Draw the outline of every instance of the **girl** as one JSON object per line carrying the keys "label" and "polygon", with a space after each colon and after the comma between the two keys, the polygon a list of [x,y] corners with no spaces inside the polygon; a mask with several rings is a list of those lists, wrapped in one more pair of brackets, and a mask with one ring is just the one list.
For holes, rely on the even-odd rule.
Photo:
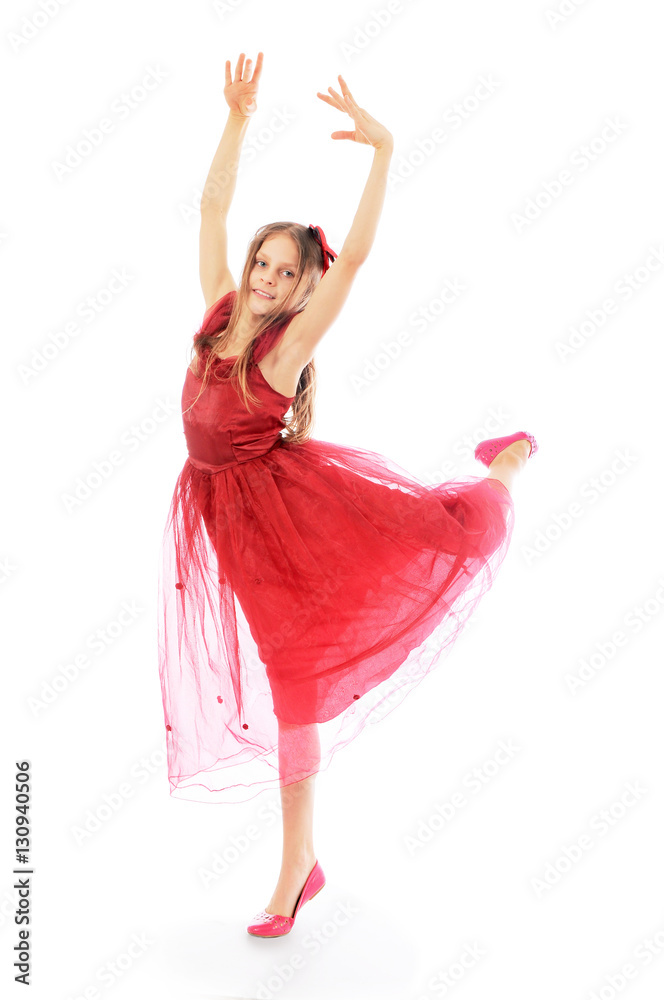
{"label": "girl", "polygon": [[238,288],[228,267],[226,226],[243,138],[254,110],[264,55],[260,51],[253,74],[242,52],[232,78],[227,60],[224,95],[231,110],[202,195],[200,241],[200,275],[207,311],[197,333],[181,399],[188,457],[176,483],[165,531],[159,590],[159,667],[164,709],[171,794],[200,801],[221,802],[248,800],[266,788],[280,788],[283,826],[282,868],[271,901],[247,928],[252,935],[277,937],[290,931],[299,908],[326,884],[313,847],[314,780],[336,751],[394,708],[449,649],[492,580],[507,550],[513,525],[512,483],[538,445],[524,432],[481,442],[475,452],[490,474],[428,486],[382,455],[312,438],[316,346],[335,321],[374,242],[394,143],[391,133],[356,103],[341,75],[339,89],[318,97],[351,117],[355,129],[331,135],[373,147],[371,170],[351,227],[339,255],[330,250],[321,227],[281,221],[262,226],[251,241]]}

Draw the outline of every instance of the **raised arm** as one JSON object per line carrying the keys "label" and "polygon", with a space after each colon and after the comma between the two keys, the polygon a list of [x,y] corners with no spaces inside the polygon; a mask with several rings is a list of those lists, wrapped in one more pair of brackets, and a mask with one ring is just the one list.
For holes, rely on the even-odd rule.
{"label": "raised arm", "polygon": [[333,106],[350,114],[356,126],[354,131],[337,131],[331,134],[333,139],[346,139],[374,147],[374,156],[370,173],[350,229],[339,255],[338,260],[343,255],[358,266],[366,260],[373,244],[385,197],[388,172],[394,144],[392,134],[364,110],[357,106],[343,78],[339,75],[342,92],[342,98],[330,87],[334,99],[322,94],[317,95]]}
{"label": "raised arm", "polygon": [[283,348],[303,365],[310,361],[317,345],[338,316],[347,298],[358,270],[367,258],[373,244],[384,202],[389,166],[393,150],[393,138],[390,132],[363,109],[358,107],[343,78],[340,74],[341,96],[330,86],[331,97],[318,93],[319,98],[352,116],[355,126],[354,131],[338,131],[331,134],[333,139],[347,139],[374,147],[374,154],[370,172],[350,229],[337,258],[325,273],[312,294],[304,310],[292,319],[282,340]]}
{"label": "raised arm", "polygon": [[199,240],[199,275],[207,309],[228,291],[237,287],[228,266],[227,251],[228,244],[226,222],[235,189],[240,155],[249,120],[256,109],[256,98],[264,54],[259,52],[253,77],[251,73],[251,60],[244,61],[244,53],[240,54],[235,72],[235,79],[231,80],[230,61],[226,61],[224,96],[229,106],[229,116],[205,183],[201,200],[201,224]]}

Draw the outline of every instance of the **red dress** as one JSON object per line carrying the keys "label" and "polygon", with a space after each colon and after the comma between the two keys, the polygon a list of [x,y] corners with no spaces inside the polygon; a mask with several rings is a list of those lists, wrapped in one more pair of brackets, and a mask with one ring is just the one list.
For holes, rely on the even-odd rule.
{"label": "red dress", "polygon": [[[158,658],[165,719],[170,793],[178,798],[219,803],[252,799],[262,790],[288,784],[327,767],[335,751],[351,742],[367,724],[384,718],[428,674],[453,643],[484,592],[488,590],[509,546],[514,517],[512,497],[500,481],[484,476],[427,486],[381,454],[315,439],[292,445],[281,434],[292,399],[271,388],[257,365],[279,341],[291,319],[268,328],[255,344],[248,379],[262,405],[248,413],[233,383],[212,379],[192,409],[185,414],[202,383],[188,368],[181,401],[188,457],[175,485],[164,534],[159,580]],[[226,327],[235,290],[211,306],[197,335]],[[214,363],[228,370],[232,357]]]}

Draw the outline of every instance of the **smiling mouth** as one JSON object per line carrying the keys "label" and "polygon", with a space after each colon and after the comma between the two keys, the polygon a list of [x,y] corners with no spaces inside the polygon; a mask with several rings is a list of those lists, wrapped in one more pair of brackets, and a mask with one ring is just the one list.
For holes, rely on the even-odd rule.
{"label": "smiling mouth", "polygon": [[265,293],[258,289],[253,289],[253,291],[261,297],[264,298],[268,300],[272,300],[275,296],[272,296],[267,293]]}

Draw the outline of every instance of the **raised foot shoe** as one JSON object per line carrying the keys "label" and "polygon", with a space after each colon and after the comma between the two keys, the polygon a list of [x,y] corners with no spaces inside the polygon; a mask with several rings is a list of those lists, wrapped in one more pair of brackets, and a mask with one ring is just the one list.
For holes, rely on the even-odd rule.
{"label": "raised foot shoe", "polygon": [[252,935],[264,937],[272,937],[283,936],[291,931],[300,908],[311,899],[324,887],[326,880],[322,869],[317,860],[309,875],[299,896],[292,917],[276,914],[272,914],[262,911],[255,916],[253,922],[247,927],[247,931]]}
{"label": "raised foot shoe", "polygon": [[519,440],[524,439],[528,440],[531,446],[531,450],[528,458],[532,457],[538,449],[538,445],[535,439],[531,434],[521,431],[508,436],[483,440],[479,442],[475,449],[475,458],[488,467],[498,455],[511,444]]}

